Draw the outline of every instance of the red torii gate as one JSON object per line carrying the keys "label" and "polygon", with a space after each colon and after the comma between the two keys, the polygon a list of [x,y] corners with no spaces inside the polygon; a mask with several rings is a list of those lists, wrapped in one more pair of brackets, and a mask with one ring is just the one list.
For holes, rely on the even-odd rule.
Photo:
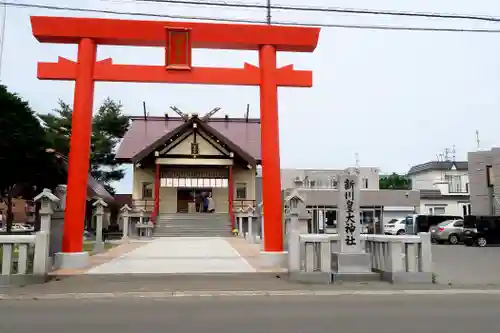
{"label": "red torii gate", "polygon": [[[59,57],[57,63],[43,62],[38,63],[38,78],[46,80],[75,80],[74,104],[70,145],[66,207],[63,240],[63,253],[81,253],[89,163],[91,126],[95,81],[125,82],[174,83],[260,86],[261,147],[263,180],[264,222],[264,252],[283,252],[283,241],[277,91],[279,87],[312,87],[312,71],[294,70],[293,65],[276,68],[276,51],[313,52],[317,46],[320,28],[263,25],[150,21],[60,17],[48,17],[32,16],[31,21],[33,34],[40,43],[78,44],[78,62]],[[110,58],[96,61],[96,45],[143,46],[166,47],[165,65],[145,65],[126,65],[114,64]],[[246,50],[259,50],[259,67],[245,63],[243,68],[225,68],[193,67],[191,62],[192,48]]]}

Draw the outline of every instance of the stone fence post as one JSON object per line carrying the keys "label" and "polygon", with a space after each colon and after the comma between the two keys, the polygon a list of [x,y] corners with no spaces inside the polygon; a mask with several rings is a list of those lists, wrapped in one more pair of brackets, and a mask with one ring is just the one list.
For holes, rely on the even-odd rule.
{"label": "stone fence post", "polygon": [[255,239],[254,222],[255,208],[249,205],[243,212],[243,217],[246,217],[248,222],[247,221],[248,227],[246,236],[246,240],[251,244],[255,244]]}
{"label": "stone fence post", "polygon": [[130,216],[130,213],[132,209],[126,204],[120,209],[122,219],[123,227],[122,227],[123,232],[122,241],[128,241],[129,237]]}
{"label": "stone fence post", "polygon": [[104,209],[108,206],[105,201],[101,198],[99,198],[92,204],[95,208],[95,210],[94,214],[96,218],[96,237],[94,246],[93,251],[95,253],[99,253],[103,251],[104,250],[103,233],[102,235],[103,223],[103,218],[105,214],[105,213]]}
{"label": "stone fence post", "polygon": [[48,274],[52,267],[52,259],[49,257],[50,235],[47,231],[38,231],[35,235],[35,250],[33,262],[33,275],[43,276]]}
{"label": "stone fence post", "polygon": [[241,207],[237,209],[235,213],[235,217],[237,220],[238,232],[238,236],[242,237],[243,235],[244,237],[243,222],[243,211]]}
{"label": "stone fence post", "polygon": [[261,201],[261,203],[257,205],[255,213],[256,213],[256,218],[258,222],[259,224],[260,222],[260,229],[261,245],[261,249],[265,248],[264,247],[264,215],[263,204]]}

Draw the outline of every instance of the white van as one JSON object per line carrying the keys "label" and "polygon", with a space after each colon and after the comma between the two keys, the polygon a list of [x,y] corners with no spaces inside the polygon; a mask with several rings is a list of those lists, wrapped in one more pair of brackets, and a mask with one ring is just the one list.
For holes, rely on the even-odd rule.
{"label": "white van", "polygon": [[405,222],[406,218],[401,218],[403,219],[393,219],[388,222],[384,224],[384,233],[387,235],[400,235],[405,234],[406,223]]}

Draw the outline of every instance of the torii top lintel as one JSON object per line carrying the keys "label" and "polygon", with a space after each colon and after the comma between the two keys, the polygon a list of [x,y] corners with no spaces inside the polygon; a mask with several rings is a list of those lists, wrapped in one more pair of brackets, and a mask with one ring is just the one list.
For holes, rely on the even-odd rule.
{"label": "torii top lintel", "polygon": [[165,27],[190,29],[192,34],[191,48],[250,50],[257,50],[262,45],[274,45],[277,51],[308,52],[313,52],[318,44],[320,28],[306,27],[258,25],[250,24],[233,24],[166,21],[154,21],[132,20],[88,18],[32,16],[31,21],[33,34],[38,41],[44,43],[54,43],[77,44],[81,38],[91,38],[98,44],[104,45],[137,46],[165,46]]}

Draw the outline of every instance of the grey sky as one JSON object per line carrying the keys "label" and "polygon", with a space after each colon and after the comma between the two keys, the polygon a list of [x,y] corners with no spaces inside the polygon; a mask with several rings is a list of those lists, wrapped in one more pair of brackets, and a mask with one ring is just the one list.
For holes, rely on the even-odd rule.
{"label": "grey sky", "polygon": [[[383,172],[406,172],[410,166],[432,159],[446,147],[456,146],[458,159],[465,159],[467,151],[476,149],[475,130],[479,130],[482,146],[489,147],[499,143],[497,125],[500,121],[500,34],[387,31],[322,28],[318,50],[312,54],[279,54],[279,64],[284,65],[292,63],[298,68],[314,70],[314,88],[281,88],[279,94],[281,167],[342,168],[355,164],[355,152],[359,153],[361,166],[379,166]],[[36,111],[46,113],[55,107],[58,97],[72,104],[73,83],[36,80],[36,61],[55,61],[58,55],[76,60],[76,46],[40,44],[32,38],[29,15],[117,17],[109,15],[30,9],[8,8],[5,45],[1,81],[28,100]],[[95,107],[107,96],[122,101],[128,115],[142,114],[142,101],[146,101],[150,115],[162,115],[170,105],[176,105],[182,110],[203,114],[216,106],[223,107],[220,115],[243,116],[247,103],[251,104],[251,116],[259,117],[258,88],[239,87],[109,83],[101,83],[96,86]],[[342,1],[308,0],[307,5],[441,12],[500,16],[499,0],[445,0],[441,1],[419,0],[396,1],[370,0]],[[111,0],[64,1],[60,0],[16,0],[20,2],[184,15],[214,16],[232,18],[265,19],[265,11],[198,7]],[[440,27],[500,29],[500,24],[464,21],[307,13],[276,13],[272,16],[277,20],[350,24],[371,24]],[[163,48],[100,47],[98,58],[112,57],[115,63],[146,64],[162,64]],[[194,65],[240,67],[244,61],[257,64],[257,53],[250,52],[196,50],[193,56]],[[118,192],[131,192],[130,172],[118,187]],[[278,4],[306,4],[299,0],[273,0]],[[122,18],[149,19],[137,17]]]}

